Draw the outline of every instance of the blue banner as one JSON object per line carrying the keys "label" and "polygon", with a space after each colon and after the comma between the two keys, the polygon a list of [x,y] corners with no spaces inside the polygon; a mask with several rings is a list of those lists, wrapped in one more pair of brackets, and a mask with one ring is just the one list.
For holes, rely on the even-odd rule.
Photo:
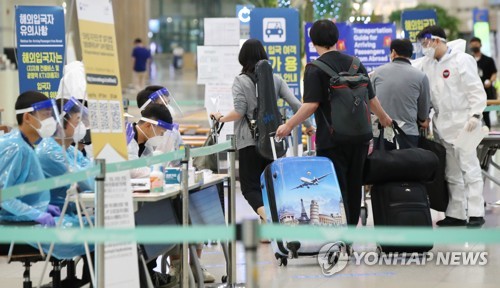
{"label": "blue banner", "polygon": [[65,40],[65,25],[63,8],[59,6],[16,6],[16,16],[17,55],[18,61],[20,93],[31,90],[38,91],[52,98],[56,98],[59,82],[62,76],[64,62]]}
{"label": "blue banner", "polygon": [[301,100],[300,89],[300,56],[299,15],[298,11],[294,9],[284,8],[256,8],[251,11],[250,30],[250,37],[260,40],[265,48],[273,67],[274,73],[280,75],[286,82],[297,98]]}
{"label": "blue banner", "polygon": [[422,56],[421,49],[417,42],[416,35],[424,28],[428,26],[434,25],[438,25],[436,11],[434,10],[410,10],[408,11],[403,11],[401,15],[401,21],[405,37],[405,38],[410,40],[414,45],[414,53],[413,58],[417,58]]}
{"label": "blue banner", "polygon": [[473,11],[473,22],[474,24],[477,22],[489,22],[489,10],[487,9],[482,9],[474,8]]}
{"label": "blue banner", "polygon": [[[366,24],[336,23],[339,33],[339,38],[337,44],[337,50],[346,54],[358,57],[369,72],[380,66],[389,62],[390,46],[392,39],[396,38],[396,28],[394,24],[385,23],[381,24],[376,23],[370,24]],[[309,36],[309,30],[313,23],[306,23],[305,29],[306,35],[305,42],[306,50],[307,62],[311,62],[319,56],[316,51]]]}
{"label": "blue banner", "polygon": [[382,65],[390,62],[390,46],[392,39],[396,39],[396,28],[394,24],[383,24],[375,23],[371,24],[352,24],[352,37],[353,41],[351,41],[353,47],[348,47],[353,50],[353,55],[359,58],[369,73],[370,72]]}

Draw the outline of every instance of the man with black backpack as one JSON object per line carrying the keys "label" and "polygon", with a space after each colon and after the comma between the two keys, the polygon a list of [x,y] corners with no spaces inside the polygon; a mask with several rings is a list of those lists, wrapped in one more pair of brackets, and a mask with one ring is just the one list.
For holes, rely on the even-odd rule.
{"label": "man with black backpack", "polygon": [[380,119],[380,123],[385,127],[392,125],[392,120],[383,109],[375,96],[365,68],[357,58],[338,52],[336,46],[339,37],[339,33],[335,24],[328,20],[319,20],[314,23],[310,31],[310,36],[313,43],[320,56],[317,60],[307,66],[304,78],[304,103],[294,116],[286,123],[279,127],[276,134],[279,138],[287,136],[295,126],[301,123],[314,113],[317,124],[317,136],[316,141],[317,155],[327,157],[334,163],[341,190],[349,225],[357,225],[359,218],[361,203],[361,191],[364,163],[368,153],[369,142],[372,137],[370,110]]}

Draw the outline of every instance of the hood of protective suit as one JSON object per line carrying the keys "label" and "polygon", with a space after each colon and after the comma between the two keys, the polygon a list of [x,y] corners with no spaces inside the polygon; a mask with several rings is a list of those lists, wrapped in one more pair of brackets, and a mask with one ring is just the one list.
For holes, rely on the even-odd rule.
{"label": "hood of protective suit", "polygon": [[59,85],[57,98],[61,97],[68,99],[71,97],[81,100],[86,98],[86,84],[85,69],[83,63],[79,61],[73,61],[65,66],[63,72],[63,76]]}
{"label": "hood of protective suit", "polygon": [[447,45],[451,50],[452,48],[451,54],[455,54],[461,52],[466,52],[466,41],[462,39],[456,39],[458,40],[454,40],[447,43]]}

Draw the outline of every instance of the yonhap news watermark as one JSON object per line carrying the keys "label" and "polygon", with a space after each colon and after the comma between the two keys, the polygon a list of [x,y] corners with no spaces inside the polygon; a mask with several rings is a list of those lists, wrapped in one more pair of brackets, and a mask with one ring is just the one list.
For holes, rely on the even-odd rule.
{"label": "yonhap news watermark", "polygon": [[353,251],[349,252],[346,245],[340,242],[325,244],[321,249],[317,259],[322,271],[325,276],[331,276],[341,271],[349,265],[361,266],[359,265],[374,266],[378,265],[383,266],[423,266],[429,264],[437,266],[485,266],[488,262],[488,252],[484,251],[430,251],[422,253],[395,252],[383,253],[368,251]]}

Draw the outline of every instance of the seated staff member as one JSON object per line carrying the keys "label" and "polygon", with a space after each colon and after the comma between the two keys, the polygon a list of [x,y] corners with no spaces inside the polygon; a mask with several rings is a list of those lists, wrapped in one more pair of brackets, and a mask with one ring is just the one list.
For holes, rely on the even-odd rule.
{"label": "seated staff member", "polygon": [[[17,122],[20,128],[13,130],[0,138],[0,178],[0,190],[13,186],[39,180],[45,179],[41,166],[34,150],[34,145],[39,143],[41,139],[50,137],[55,133],[58,123],[54,100],[49,100],[44,94],[33,91],[27,91],[18,96],[15,105]],[[50,197],[49,191],[45,190],[37,193],[1,201],[0,221],[13,222],[25,222],[34,221],[44,225],[51,226],[55,225],[54,217],[59,215],[58,211],[49,205]]]}
{"label": "seated staff member", "polygon": [[[60,116],[62,123],[63,130],[59,129],[53,137],[43,139],[35,150],[39,159],[46,178],[49,178],[62,175],[67,173],[80,171],[90,167],[93,163],[87,158],[77,149],[70,144],[74,143],[78,143],[85,135],[90,126],[87,109],[75,98],[68,99],[57,99],[56,101],[58,110],[62,105],[62,112]],[[50,204],[54,205],[62,209],[64,204],[69,185],[67,186],[51,189],[51,195]],[[94,182],[92,178],[78,182],[78,191],[94,191]],[[70,215],[77,215],[75,203],[71,202],[67,212]]]}

